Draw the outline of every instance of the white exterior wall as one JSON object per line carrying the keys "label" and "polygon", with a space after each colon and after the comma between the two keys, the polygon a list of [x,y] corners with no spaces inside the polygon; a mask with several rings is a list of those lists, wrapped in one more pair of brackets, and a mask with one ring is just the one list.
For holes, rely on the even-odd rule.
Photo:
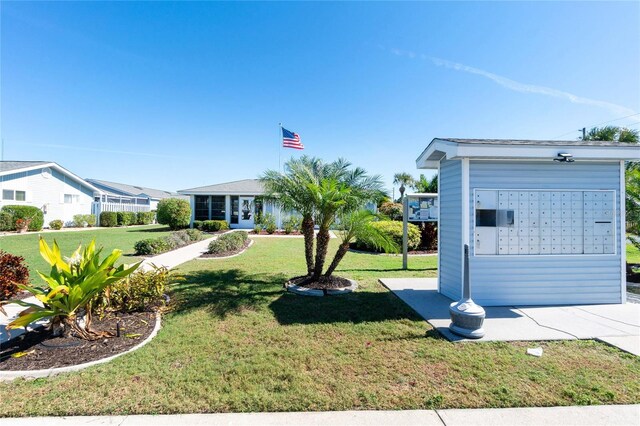
{"label": "white exterior wall", "polygon": [[[626,296],[622,283],[625,277],[623,266],[621,223],[624,223],[621,192],[621,162],[582,162],[568,163],[520,161],[470,161],[469,169],[469,191],[468,195],[470,252],[473,253],[474,205],[473,194],[475,189],[615,190],[616,208],[615,214],[616,230],[616,254],[606,255],[528,255],[470,256],[470,276],[472,297],[478,304],[486,306],[515,305],[552,305],[573,304],[624,303]],[[441,236],[444,240],[449,231],[443,226],[447,213],[441,209]],[[451,189],[442,187],[441,204]]]}
{"label": "white exterior wall", "polygon": [[439,238],[438,242],[439,258],[439,288],[441,293],[455,300],[459,299],[462,294],[463,235],[461,226],[463,222],[462,183],[462,160],[445,160],[440,163],[439,178]]}
{"label": "white exterior wall", "polygon": [[[43,168],[29,171],[0,176],[0,199],[3,190],[7,189],[25,191],[26,195],[26,201],[20,201],[0,200],[0,207],[7,205],[27,205],[36,207],[46,212],[44,216],[44,226],[48,227],[49,222],[57,219],[62,220],[66,224],[72,221],[75,214],[90,214],[94,197],[93,190],[54,169],[50,169],[52,173],[47,175],[42,173]],[[78,195],[78,202],[69,204],[64,202],[64,194]]]}

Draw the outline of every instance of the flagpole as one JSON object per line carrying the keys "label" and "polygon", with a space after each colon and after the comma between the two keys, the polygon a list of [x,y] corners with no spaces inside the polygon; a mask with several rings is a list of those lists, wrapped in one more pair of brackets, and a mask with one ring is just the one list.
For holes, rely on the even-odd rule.
{"label": "flagpole", "polygon": [[279,123],[279,130],[278,128],[279,133],[278,138],[278,171],[280,172],[282,171],[281,166],[281,157],[282,137],[282,123]]}

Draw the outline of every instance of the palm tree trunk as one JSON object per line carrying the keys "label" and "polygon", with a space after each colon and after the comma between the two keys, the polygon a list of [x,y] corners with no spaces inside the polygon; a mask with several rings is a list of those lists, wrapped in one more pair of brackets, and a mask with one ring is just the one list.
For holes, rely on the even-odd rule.
{"label": "palm tree trunk", "polygon": [[313,280],[319,279],[322,274],[323,269],[327,253],[330,239],[329,228],[326,226],[321,225],[317,235],[316,253],[315,262],[315,266],[313,274]]}
{"label": "palm tree trunk", "polygon": [[342,243],[339,247],[330,265],[325,274],[326,277],[330,277],[348,251],[349,247],[349,241]]}
{"label": "palm tree trunk", "polygon": [[307,268],[307,274],[312,275],[314,271],[314,258],[313,254],[314,242],[314,223],[312,215],[305,215],[302,222],[301,229],[304,237],[305,249],[305,256]]}

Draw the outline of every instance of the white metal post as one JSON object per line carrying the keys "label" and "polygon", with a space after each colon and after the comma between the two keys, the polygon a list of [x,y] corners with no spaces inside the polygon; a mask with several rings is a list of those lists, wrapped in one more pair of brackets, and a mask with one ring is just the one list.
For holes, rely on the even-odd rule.
{"label": "white metal post", "polygon": [[408,205],[407,196],[403,196],[402,202],[403,206],[403,238],[402,242],[403,248],[403,268],[405,271],[408,267]]}

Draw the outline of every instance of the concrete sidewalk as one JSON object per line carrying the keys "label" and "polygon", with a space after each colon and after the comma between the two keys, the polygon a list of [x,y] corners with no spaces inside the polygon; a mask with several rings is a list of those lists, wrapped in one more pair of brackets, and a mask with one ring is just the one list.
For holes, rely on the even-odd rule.
{"label": "concrete sidewalk", "polygon": [[[514,306],[510,307],[485,307],[486,315],[484,326],[486,333],[480,341],[523,341],[556,340],[597,339],[636,355],[640,355],[640,305],[628,303],[615,305],[587,305],[531,307]],[[437,292],[437,278],[384,278],[379,281],[406,303],[450,341],[460,341],[465,339],[452,333],[448,328],[450,323],[449,306],[452,300]]]}
{"label": "concrete sidewalk", "polygon": [[292,425],[317,426],[321,425],[360,426],[384,425],[405,426],[413,425],[428,426],[454,426],[489,425],[493,426],[574,425],[578,426],[601,425],[640,425],[640,405],[619,405],[617,406],[600,406],[486,409],[416,410],[394,411],[363,411],[264,413],[236,413],[168,415],[108,416],[65,417],[41,417],[10,419],[0,419],[1,426],[42,426],[115,425],[129,426],[138,425],[146,426],[201,425],[225,425],[244,426],[265,425],[269,426]]}

